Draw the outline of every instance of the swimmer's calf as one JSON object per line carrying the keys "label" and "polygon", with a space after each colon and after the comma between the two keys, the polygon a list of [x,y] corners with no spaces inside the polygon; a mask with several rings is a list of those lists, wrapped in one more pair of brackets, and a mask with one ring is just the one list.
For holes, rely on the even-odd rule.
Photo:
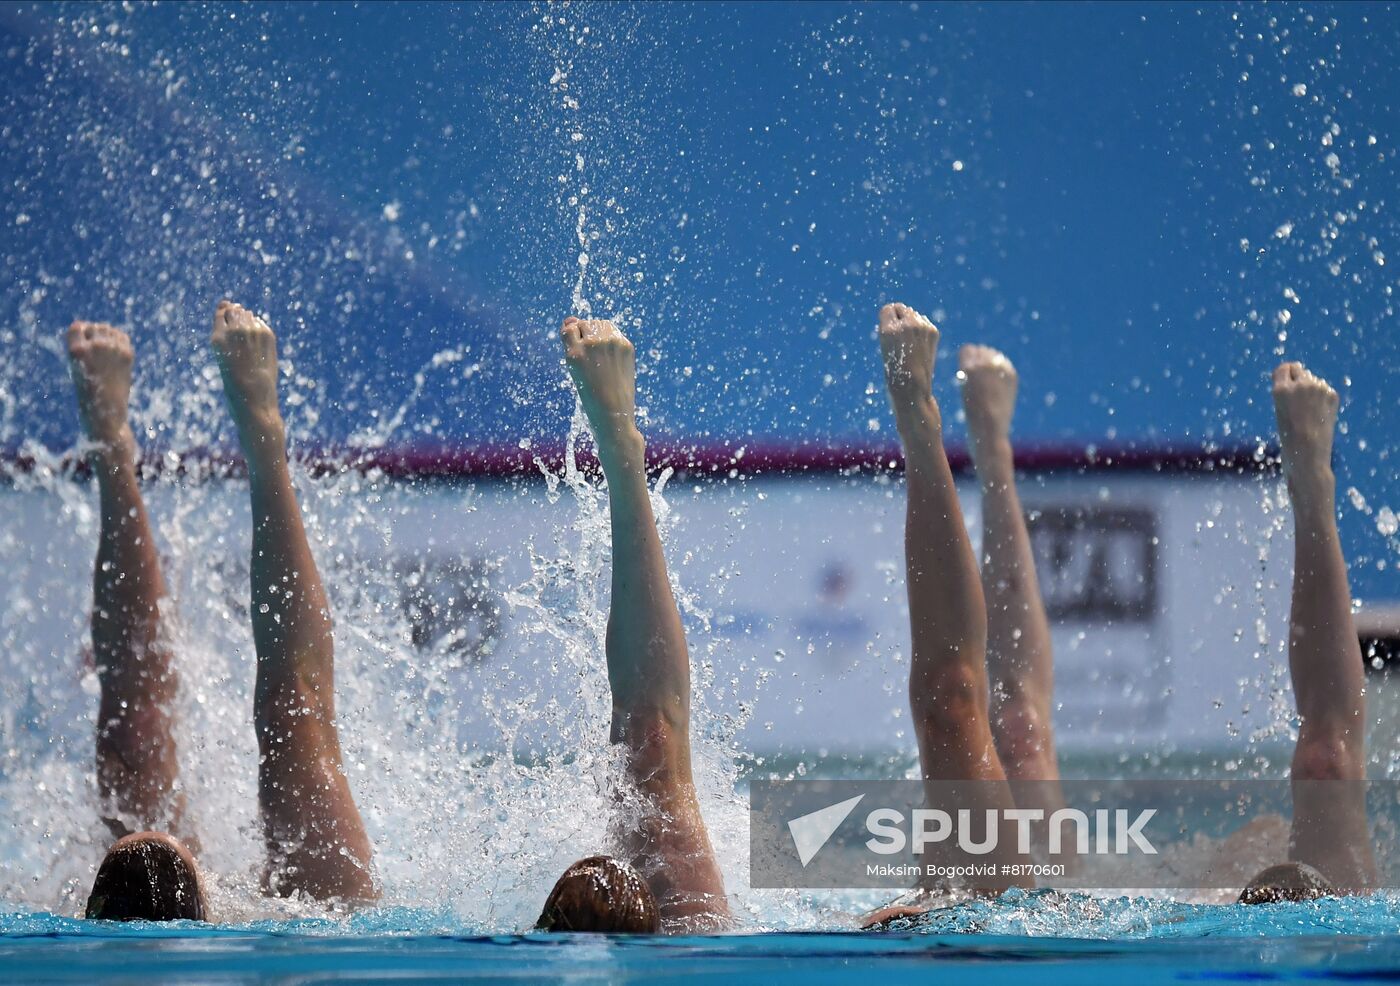
{"label": "swimmer's calf", "polygon": [[690,673],[687,647],[649,497],[645,469],[645,443],[635,418],[635,359],[632,343],[609,321],[568,318],[560,328],[567,366],[593,433],[608,489],[612,542],[612,580],[605,654],[612,697],[611,741],[623,747],[629,789],[618,800],[639,805],[639,816],[616,831],[624,861],[594,856],[573,865],[556,886],[541,917],[540,928],[623,932],[650,931],[653,913],[664,932],[710,931],[726,926],[730,919],[722,879],[699,808],[692,776],[689,735]]}
{"label": "swimmer's calf", "polygon": [[100,864],[85,912],[87,918],[109,920],[204,920],[208,916],[198,869],[190,849],[172,835],[151,829],[167,828],[187,834],[170,706],[178,686],[167,636],[162,633],[161,612],[165,589],[155,542],[137,476],[137,445],[127,417],[135,349],[124,331],[103,323],[76,321],[68,328],[67,343],[80,418],[88,443],[86,453],[99,491],[100,529],[93,579],[92,644],[100,691],[95,747],[96,774],[105,822],[118,839]]}
{"label": "swimmer's calf", "polygon": [[[890,401],[905,458],[905,571],[911,639],[909,690],[912,723],[919,746],[921,774],[933,795],[938,781],[982,781],[971,787],[980,803],[967,806],[974,813],[987,809],[1002,811],[1015,807],[990,727],[986,653],[988,621],[980,575],[968,536],[943,442],[941,410],[931,391],[940,333],[929,320],[907,305],[893,303],[880,308],[877,330]],[[941,887],[925,886],[914,900],[904,899],[866,917],[866,924],[873,927],[925,910]],[[1011,885],[1030,885],[1029,877],[978,880],[988,885],[961,889],[997,894]],[[1008,833],[998,844],[1011,847],[1015,839]],[[1015,861],[994,857],[994,863]]]}
{"label": "swimmer's calf", "polygon": [[1293,807],[1289,863],[1266,870],[1253,879],[1240,898],[1243,903],[1305,899],[1324,893],[1361,894],[1375,887],[1376,871],[1365,803],[1365,711],[1363,662],[1351,614],[1351,596],[1336,522],[1335,479],[1330,465],[1339,405],[1338,395],[1326,382],[1299,363],[1289,361],[1273,371],[1273,396],[1293,517],[1295,551],[1289,639],[1289,668],[1301,723],[1291,767]]}
{"label": "swimmer's calf", "polygon": [[127,418],[135,351],[126,332],[105,323],[75,321],[67,332],[67,344],[81,422],[88,442],[87,457],[99,490],[100,530],[93,575],[92,645],[100,687],[96,755],[98,785],[109,827],[116,838],[140,830],[182,826],[183,800],[178,791],[178,767],[170,706],[178,686],[167,637],[162,633],[161,610],[166,592],[154,537],[139,484],[136,442]]}
{"label": "swimmer's calf", "polygon": [[379,895],[372,868],[373,852],[343,766],[334,706],[334,654],[331,613],[290,477],[285,426],[279,409],[277,346],[273,332],[263,320],[238,304],[221,300],[215,312],[211,340],[248,470],[253,523],[250,568],[252,629],[257,661],[253,714],[260,751],[258,792],[267,850],[266,890],[282,896],[300,892],[319,900],[371,901]]}
{"label": "swimmer's calf", "polygon": [[[1029,531],[1017,489],[1010,432],[1019,384],[1017,370],[1003,353],[985,345],[967,344],[959,349],[959,378],[971,450],[982,495],[982,580],[988,619],[987,658],[991,697],[991,725],[996,746],[1009,781],[1031,781],[1015,790],[1018,807],[1040,810],[1047,819],[1064,806],[1053,727],[1053,647],[1049,622],[1040,592]],[[1046,828],[1039,827],[1041,841]]]}

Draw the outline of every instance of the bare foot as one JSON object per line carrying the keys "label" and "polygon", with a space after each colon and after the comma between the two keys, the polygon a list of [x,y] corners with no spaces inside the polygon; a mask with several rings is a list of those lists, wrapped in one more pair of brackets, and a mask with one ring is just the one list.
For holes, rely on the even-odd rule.
{"label": "bare foot", "polygon": [[269,436],[280,436],[282,424],[278,403],[278,368],[275,336],[265,322],[241,306],[225,300],[219,302],[215,313],[211,343],[216,353],[224,385],[225,394],[246,456],[263,445]]}
{"label": "bare foot", "polygon": [[932,396],[931,385],[939,338],[938,329],[927,319],[910,307],[895,303],[883,306],[879,313],[879,336],[889,395],[896,418],[901,427],[910,422],[911,416],[922,417],[932,414],[931,423],[941,425],[938,407]]}
{"label": "bare foot", "polygon": [[571,317],[565,320],[561,329],[568,369],[576,387],[601,455],[605,455],[639,434],[635,420],[635,361],[633,345],[609,320],[582,320]]}
{"label": "bare foot", "polygon": [[893,904],[878,909],[862,917],[860,923],[860,930],[869,931],[888,930],[889,926],[898,921],[911,919],[923,916],[933,909],[933,905],[901,905]]}
{"label": "bare foot", "polygon": [[92,441],[110,449],[129,445],[133,442],[128,422],[128,407],[134,351],[127,334],[107,324],[74,321],[68,331],[67,342],[81,419],[85,432]]}
{"label": "bare foot", "polygon": [[1283,466],[1292,496],[1306,500],[1321,492],[1331,497],[1334,483],[1331,468],[1331,453],[1339,403],[1338,395],[1329,384],[1297,362],[1288,362],[1280,365],[1273,373],[1273,395],[1283,454]]}
{"label": "bare foot", "polygon": [[1018,386],[1018,376],[1010,360],[998,350],[985,346],[968,344],[959,350],[959,378],[974,459],[980,459],[990,452],[995,452],[1008,443]]}

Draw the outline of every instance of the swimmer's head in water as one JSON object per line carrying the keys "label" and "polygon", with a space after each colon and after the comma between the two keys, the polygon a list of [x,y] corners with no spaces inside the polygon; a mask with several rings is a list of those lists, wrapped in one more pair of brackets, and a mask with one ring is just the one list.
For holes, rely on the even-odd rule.
{"label": "swimmer's head in water", "polygon": [[110,848],[99,869],[85,910],[88,919],[165,921],[172,920],[206,920],[207,909],[197,867],[192,855],[177,839],[163,833],[143,832],[124,837]]}
{"label": "swimmer's head in water", "polygon": [[1335,888],[1317,869],[1295,861],[1268,867],[1253,878],[1240,895],[1238,902],[1242,904],[1256,904],[1307,901],[1335,894]]}
{"label": "swimmer's head in water", "polygon": [[660,929],[659,907],[649,888],[633,867],[612,857],[594,856],[573,863],[559,879],[548,897],[536,926],[536,930],[611,933],[657,933]]}

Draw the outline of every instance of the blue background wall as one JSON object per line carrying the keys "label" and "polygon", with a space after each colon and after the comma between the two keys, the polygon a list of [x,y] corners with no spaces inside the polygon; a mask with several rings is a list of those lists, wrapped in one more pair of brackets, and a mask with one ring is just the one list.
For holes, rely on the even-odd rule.
{"label": "blue background wall", "polygon": [[[293,425],[304,441],[426,447],[557,442],[570,408],[554,336],[578,278],[578,199],[590,258],[584,295],[595,313],[623,318],[638,342],[652,431],[704,444],[891,441],[872,335],[875,307],[897,297],[936,315],[951,353],[967,339],[1004,346],[1023,371],[1017,438],[1027,446],[1249,445],[1272,432],[1266,373],[1283,355],[1303,359],[1339,385],[1345,404],[1338,477],[1368,502],[1343,514],[1359,595],[1396,596],[1397,544],[1377,531],[1376,508],[1400,509],[1395,288],[1400,15],[1391,4],[1225,5],[732,4],[89,6],[0,3],[0,447],[69,447],[77,429],[57,339],[75,314],[129,324],[140,349],[142,415],[156,449],[227,443],[203,345],[212,301],[229,294],[268,312],[292,356]],[[951,397],[952,359],[944,359],[937,387]]]}

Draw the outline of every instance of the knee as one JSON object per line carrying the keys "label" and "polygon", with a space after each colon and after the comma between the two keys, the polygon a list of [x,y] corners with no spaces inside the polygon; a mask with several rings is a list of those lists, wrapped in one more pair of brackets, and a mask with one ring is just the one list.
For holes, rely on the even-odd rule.
{"label": "knee", "polygon": [[985,674],[978,669],[956,658],[937,662],[932,670],[923,670],[911,676],[909,694],[911,710],[916,721],[932,727],[965,728],[966,724],[986,717],[988,698]]}
{"label": "knee", "polygon": [[329,710],[316,684],[300,674],[276,676],[269,675],[259,677],[256,685],[254,707],[254,722],[260,738],[270,742],[276,742],[295,732],[330,721]]}
{"label": "knee", "polygon": [[1299,735],[1292,762],[1292,778],[1296,781],[1321,781],[1354,780],[1364,775],[1364,765],[1358,741],[1345,734],[1328,732],[1323,734],[1305,729]]}
{"label": "knee", "polygon": [[1007,696],[998,706],[992,718],[992,730],[1004,762],[1009,760],[1019,764],[1030,764],[1044,757],[1051,747],[1050,738],[1050,723],[1037,704],[1026,695]]}

